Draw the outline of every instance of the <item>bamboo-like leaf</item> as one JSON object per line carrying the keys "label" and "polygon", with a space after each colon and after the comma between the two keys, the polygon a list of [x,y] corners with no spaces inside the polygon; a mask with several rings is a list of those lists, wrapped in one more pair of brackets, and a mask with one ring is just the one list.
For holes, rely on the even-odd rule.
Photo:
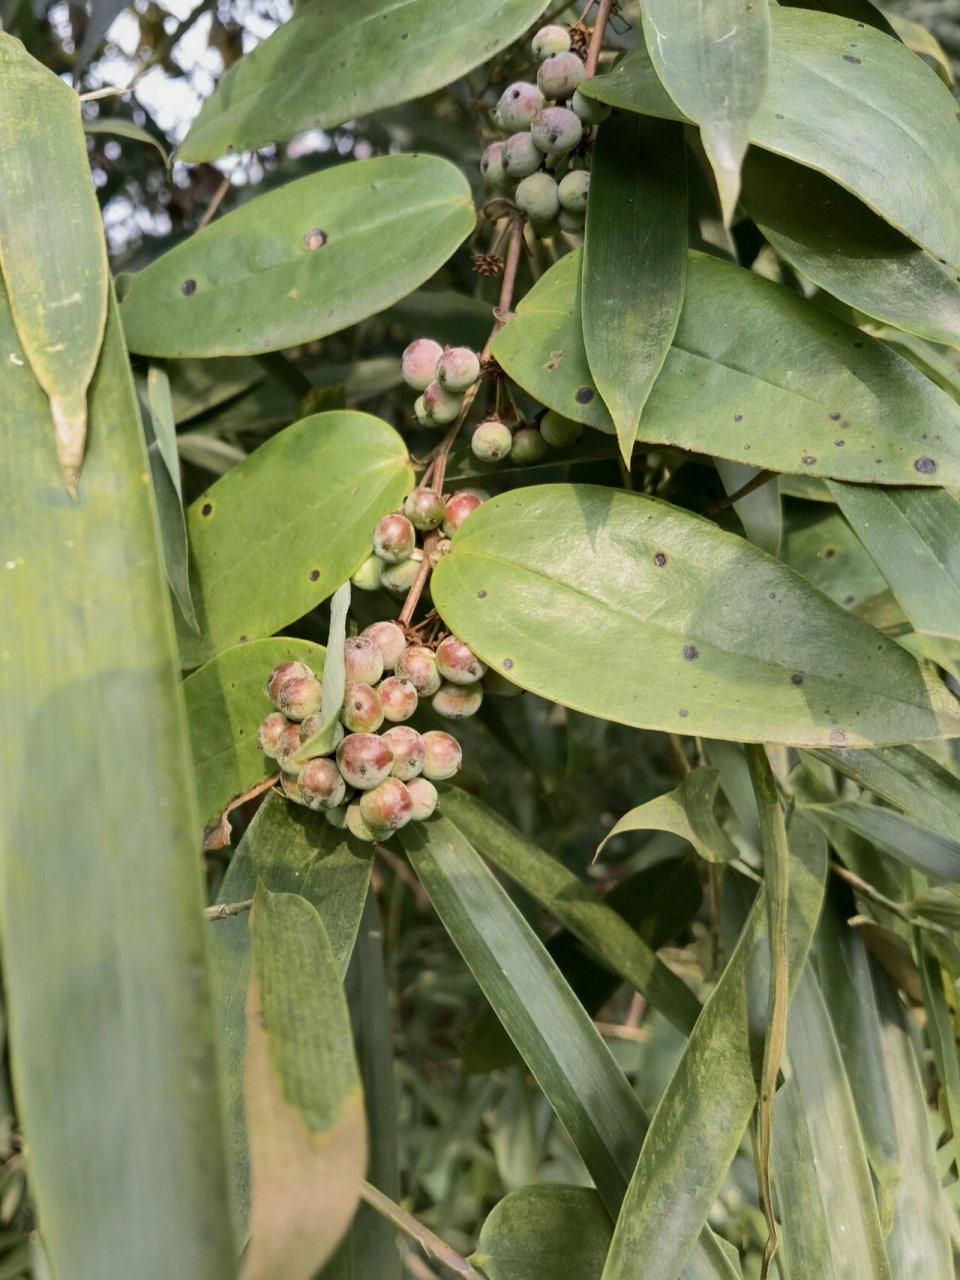
{"label": "bamboo-like leaf", "polygon": [[689,842],[701,858],[714,863],[728,862],[738,856],[737,848],[719,825],[714,810],[719,783],[718,771],[698,766],[687,774],[675,790],[635,808],[620,818],[598,847],[598,855],[610,838],[628,831],[659,830],[672,832]]}
{"label": "bamboo-like leaf", "polygon": [[663,86],[685,116],[700,126],[701,138],[716,180],[725,224],[731,225],[740,191],[740,170],[750,137],[750,126],[766,90],[770,52],[770,16],[766,0],[747,5],[741,0],[698,0],[693,4],[677,4],[670,0],[642,0],[643,31],[647,50]]}
{"label": "bamboo-like leaf", "polygon": [[165,165],[169,167],[170,158],[161,141],[156,137],[130,120],[114,116],[101,116],[95,119],[82,121],[84,132],[89,135],[108,135],[134,141],[154,147],[158,150]]}
{"label": "bamboo-like leaf", "polygon": [[812,804],[807,807],[829,834],[834,823],[840,823],[903,863],[935,878],[953,883],[960,883],[960,841],[942,835],[923,823],[884,807],[857,800],[849,800],[826,804]]}
{"label": "bamboo-like leaf", "polygon": [[19,41],[0,31],[0,118],[8,123],[0,138],[0,268],[23,355],[48,399],[53,420],[56,455],[67,491],[75,496],[87,432],[87,392],[96,367],[106,325],[109,273],[98,205],[90,180],[79,98],[62,80],[30,56]]}
{"label": "bamboo-like leaf", "polygon": [[924,1006],[927,1016],[927,1032],[941,1088],[941,1106],[948,1131],[956,1136],[960,1122],[960,1062],[958,1058],[957,1033],[953,1023],[951,1004],[951,977],[944,969],[933,946],[918,929],[915,933],[915,945],[919,960],[918,966],[922,982]]}
{"label": "bamboo-like leaf", "polygon": [[614,116],[599,130],[592,167],[582,262],[582,321],[584,346],[592,377],[613,421],[623,459],[629,464],[645,403],[671,346],[682,306],[687,259],[687,194],[685,148],[680,126],[628,114]]}
{"label": "bamboo-like leaf", "polygon": [[857,612],[865,602],[885,589],[885,581],[854,533],[835,507],[822,504],[800,504],[790,503],[786,511],[785,533],[781,558],[837,603]]}
{"label": "bamboo-like leaf", "polygon": [[272,893],[260,883],[257,888],[251,919],[252,967],[246,1010],[248,1045],[244,1088],[251,1163],[251,1239],[241,1274],[242,1280],[309,1280],[333,1252],[350,1223],[359,1202],[367,1160],[365,1112],[348,1011],[335,956],[319,913],[305,898],[293,893]]}
{"label": "bamboo-like leaf", "polygon": [[345,646],[347,617],[350,605],[351,587],[349,581],[339,587],[332,597],[328,638],[323,669],[321,696],[321,728],[311,736],[292,757],[292,763],[304,762],[314,756],[330,754],[335,742],[335,731],[339,721],[339,713],[343,704],[346,681],[345,670]]}
{"label": "bamboo-like leaf", "polygon": [[[755,1105],[768,1020],[771,977],[765,888],[755,903],[730,960],[708,1000],[655,1113],[619,1217],[603,1273],[603,1280],[666,1280],[676,1277],[691,1245],[703,1225],[736,1152]],[[826,842],[807,819],[791,823],[791,868],[788,972],[794,985],[809,949],[822,904],[827,862]]]}
{"label": "bamboo-like leaf", "polygon": [[43,1224],[44,1242],[56,1275],[81,1280],[229,1280],[234,1274],[198,852],[198,819],[176,669],[172,621],[159,553],[137,405],[118,321],[113,311],[90,397],[90,442],[78,499],[70,502],[61,485],[48,435],[49,407],[29,368],[0,289],[0,490],[8,497],[0,514],[2,609],[0,613],[0,718],[3,724],[0,778],[0,928],[18,1113],[29,1142],[31,1191]]}
{"label": "bamboo-like leaf", "polygon": [[783,533],[783,520],[779,478],[759,469],[726,459],[716,458],[715,465],[728,497],[740,492],[753,482],[762,481],[759,485],[731,504],[749,540],[768,553],[779,558]]}
{"label": "bamboo-like leaf", "polygon": [[599,1280],[611,1236],[611,1224],[602,1202],[593,1190],[577,1187],[530,1185],[511,1192],[490,1211],[481,1228],[476,1251],[470,1261],[492,1280],[556,1280],[559,1275],[568,1280]]}
{"label": "bamboo-like leaf", "polygon": [[490,808],[457,788],[446,788],[442,799],[442,810],[477,849],[544,906],[579,939],[591,948],[610,968],[644,995],[683,1032],[688,1033],[695,1023],[701,1006],[694,995],[617,912],[590,893],[571,871],[528,840]]}

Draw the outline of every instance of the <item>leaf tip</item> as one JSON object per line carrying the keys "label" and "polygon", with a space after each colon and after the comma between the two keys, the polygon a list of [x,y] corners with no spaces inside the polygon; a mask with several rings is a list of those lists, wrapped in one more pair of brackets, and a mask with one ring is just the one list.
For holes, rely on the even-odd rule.
{"label": "leaf tip", "polygon": [[87,429],[87,415],[85,398],[81,397],[79,401],[51,394],[49,401],[55,429],[55,445],[56,455],[65,487],[71,498],[77,498],[77,486],[83,459]]}

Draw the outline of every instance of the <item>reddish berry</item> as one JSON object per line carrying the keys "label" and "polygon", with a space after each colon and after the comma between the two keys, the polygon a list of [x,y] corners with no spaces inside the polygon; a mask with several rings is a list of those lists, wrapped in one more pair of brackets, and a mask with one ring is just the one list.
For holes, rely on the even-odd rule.
{"label": "reddish berry", "polygon": [[340,711],[340,719],[348,731],[356,733],[367,734],[375,733],[383,723],[384,711],[378,691],[367,684],[359,682],[348,682],[345,687],[344,701]]}
{"label": "reddish berry", "polygon": [[385,620],[370,624],[361,633],[361,637],[371,640],[380,651],[384,671],[392,671],[398,658],[406,645],[406,638],[402,628],[395,622]]}
{"label": "reddish berry", "polygon": [[416,777],[406,784],[413,804],[411,816],[411,821],[422,821],[431,816],[437,806],[438,794],[435,786],[428,779],[421,777]]}
{"label": "reddish berry", "polygon": [[391,774],[403,781],[408,781],[421,773],[424,763],[425,751],[421,735],[412,726],[398,725],[384,732],[383,737],[390,747],[395,757]]}
{"label": "reddish berry", "polygon": [[385,836],[403,827],[412,819],[413,803],[404,783],[393,776],[373,789],[363,793],[359,800],[360,814],[367,826],[378,836]]}
{"label": "reddish berry", "polygon": [[403,514],[395,513],[383,517],[378,521],[373,534],[373,547],[375,554],[388,564],[399,563],[409,558],[416,545],[416,532],[410,521]]}
{"label": "reddish berry", "polygon": [[381,651],[372,637],[364,635],[348,637],[345,642],[344,655],[346,680],[374,685],[382,676],[384,667]]}
{"label": "reddish berry", "polygon": [[405,350],[401,358],[401,369],[403,380],[413,389],[422,391],[434,380],[437,363],[444,351],[439,343],[427,338],[414,340]]}
{"label": "reddish berry", "polygon": [[297,676],[285,681],[282,686],[278,698],[279,710],[291,720],[299,722],[321,709],[321,684],[313,675]]}
{"label": "reddish berry", "polygon": [[280,691],[284,683],[291,678],[297,677],[312,676],[312,671],[304,664],[298,661],[288,661],[280,664],[274,668],[269,677],[266,686],[267,697],[277,706]]}
{"label": "reddish berry", "polygon": [[460,745],[453,736],[443,731],[431,730],[422,735],[425,755],[424,759],[423,776],[434,781],[448,779],[458,771],[462,762],[462,751]]}
{"label": "reddish berry", "polygon": [[465,491],[458,491],[448,498],[445,505],[445,516],[443,524],[443,532],[450,538],[464,521],[481,503],[480,497],[475,494]]}
{"label": "reddish berry", "polygon": [[314,810],[335,808],[344,801],[346,794],[346,787],[342,777],[333,761],[321,757],[308,761],[297,776],[302,801],[309,808]]}
{"label": "reddish berry", "polygon": [[395,676],[385,679],[377,688],[382,706],[384,719],[393,723],[398,723],[408,720],[415,713],[418,703],[418,692],[410,681],[400,677]]}
{"label": "reddish berry", "polygon": [[467,684],[456,684],[445,681],[438,692],[433,696],[432,705],[437,714],[452,719],[463,719],[473,716],[478,711],[483,699],[483,689],[481,683]]}
{"label": "reddish berry", "polygon": [[360,790],[367,790],[376,786],[389,776],[393,763],[392,752],[388,743],[381,737],[371,733],[355,733],[346,735],[336,752],[337,764],[346,783]]}
{"label": "reddish berry", "polygon": [[259,749],[271,758],[275,758],[277,742],[281,733],[288,723],[285,716],[278,712],[272,712],[259,724],[257,739]]}
{"label": "reddish berry", "polygon": [[434,653],[423,645],[409,645],[401,655],[396,664],[396,675],[412,684],[419,696],[430,696],[439,689],[441,681]]}

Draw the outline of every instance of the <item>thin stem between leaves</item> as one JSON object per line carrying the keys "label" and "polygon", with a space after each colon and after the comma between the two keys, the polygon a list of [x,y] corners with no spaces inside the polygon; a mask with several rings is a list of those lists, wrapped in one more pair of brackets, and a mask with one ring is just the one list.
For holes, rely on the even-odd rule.
{"label": "thin stem between leaves", "polygon": [[400,1231],[418,1244],[427,1255],[440,1263],[455,1275],[467,1280],[484,1280],[480,1273],[464,1258],[400,1206],[370,1184],[364,1181],[361,1191],[361,1198],[372,1208]]}

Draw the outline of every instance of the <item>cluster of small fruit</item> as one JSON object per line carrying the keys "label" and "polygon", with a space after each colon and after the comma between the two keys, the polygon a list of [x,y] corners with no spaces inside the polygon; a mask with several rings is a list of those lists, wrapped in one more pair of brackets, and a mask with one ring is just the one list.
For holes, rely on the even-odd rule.
{"label": "cluster of small fruit", "polygon": [[[375,590],[380,586],[398,598],[405,597],[418,577],[425,555],[430,554],[434,563],[449,550],[449,540],[462,522],[488,495],[479,490],[467,489],[457,491],[445,497],[436,490],[418,486],[406,497],[401,511],[384,516],[375,526],[372,542],[372,553],[352,578],[352,585],[363,590]],[[417,533],[438,535],[428,544],[429,549],[417,545]]]}
{"label": "cluster of small fruit", "polygon": [[431,698],[434,710],[447,718],[461,719],[476,713],[483,699],[481,680],[487,670],[466,645],[450,634],[434,649],[409,641],[403,629],[393,621],[378,621],[345,643],[345,694],[337,728],[328,752],[296,765],[294,755],[320,728],[321,683],[303,662],[289,661],[273,669],[265,690],[276,709],[259,724],[258,746],[279,764],[281,787],[290,800],[323,813],[330,823],[365,841],[384,840],[410,821],[427,819],[436,808],[438,797],[434,782],[452,777],[461,766],[462,752],[453,735],[433,729],[422,734],[408,724],[422,698]]}
{"label": "cluster of small fruit", "polygon": [[569,167],[561,177],[561,169],[583,141],[584,128],[603,122],[611,109],[582,95],[577,88],[585,73],[584,63],[571,46],[570,30],[561,25],[547,25],[533,36],[532,52],[539,65],[536,84],[520,81],[509,85],[500,98],[495,111],[495,123],[508,138],[488,144],[481,159],[481,173],[490,191],[507,193],[517,181],[513,199],[537,235],[549,236],[560,230],[577,235],[584,227],[590,173],[583,167]]}

